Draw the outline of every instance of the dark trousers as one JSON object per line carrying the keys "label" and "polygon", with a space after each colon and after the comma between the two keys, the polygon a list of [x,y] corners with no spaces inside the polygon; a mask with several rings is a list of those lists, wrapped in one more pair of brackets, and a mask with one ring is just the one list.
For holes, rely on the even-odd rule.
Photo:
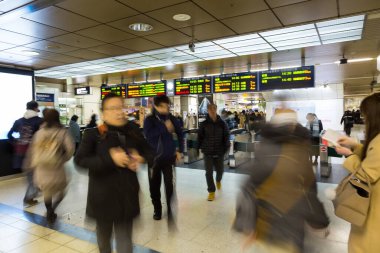
{"label": "dark trousers", "polygon": [[170,205],[173,198],[175,180],[173,175],[174,173],[174,159],[171,159],[171,161],[159,161],[153,166],[149,170],[149,177],[150,193],[152,201],[155,211],[159,212],[162,210],[161,197],[161,190],[160,192],[161,186],[162,176],[163,174],[164,179],[166,198],[168,210],[169,214],[171,211],[171,207]]}
{"label": "dark trousers", "polygon": [[345,125],[344,130],[348,137],[349,136],[351,135],[351,131],[352,127],[350,126],[346,126]]}
{"label": "dark trousers", "polygon": [[111,243],[113,228],[115,232],[116,248],[116,253],[132,253],[133,251],[132,236],[133,222],[132,220],[128,221],[119,222],[101,221],[97,220],[96,223],[97,228],[96,229],[98,245],[100,253],[111,253],[112,251]]}
{"label": "dark trousers", "polygon": [[222,178],[224,170],[224,157],[223,155],[215,156],[205,155],[204,159],[205,163],[206,173],[206,177],[208,188],[208,192],[215,192],[216,189],[213,177],[213,170],[215,166],[216,174],[216,181],[219,182],[223,179]]}

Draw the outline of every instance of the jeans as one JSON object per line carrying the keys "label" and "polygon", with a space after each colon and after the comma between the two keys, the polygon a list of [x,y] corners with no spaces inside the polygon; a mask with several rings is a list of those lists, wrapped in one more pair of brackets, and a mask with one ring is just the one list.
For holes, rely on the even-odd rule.
{"label": "jeans", "polygon": [[207,155],[204,157],[206,172],[206,177],[208,188],[208,192],[215,192],[216,189],[213,177],[213,169],[215,166],[216,174],[216,181],[219,182],[223,179],[222,178],[224,170],[224,157],[223,155],[213,156]]}
{"label": "jeans", "polygon": [[166,198],[168,210],[169,214],[171,211],[171,202],[173,201],[174,189],[175,180],[173,175],[174,173],[174,166],[173,162],[169,161],[158,161],[153,167],[149,169],[149,179],[150,193],[152,201],[155,211],[161,212],[162,208],[161,199],[161,189],[162,173],[164,178]]}
{"label": "jeans", "polygon": [[38,193],[38,189],[35,185],[33,179],[33,175],[34,175],[33,171],[28,171],[27,174],[27,182],[28,184],[26,193],[24,199],[25,202],[32,200],[36,197],[37,197]]}
{"label": "jeans", "polygon": [[113,228],[115,232],[116,248],[117,253],[132,253],[133,251],[132,237],[133,221],[131,220],[127,221],[117,222],[103,221],[97,220],[96,223],[97,228],[96,229],[97,238],[99,250],[100,253],[111,253],[112,251],[111,243]]}

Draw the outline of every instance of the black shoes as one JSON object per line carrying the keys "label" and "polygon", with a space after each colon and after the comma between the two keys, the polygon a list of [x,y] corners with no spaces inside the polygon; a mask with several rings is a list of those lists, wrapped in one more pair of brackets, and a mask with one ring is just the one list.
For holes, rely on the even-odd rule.
{"label": "black shoes", "polygon": [[156,220],[161,220],[162,216],[162,211],[155,210],[153,215],[153,219]]}
{"label": "black shoes", "polygon": [[49,223],[53,223],[55,222],[57,218],[57,214],[53,212],[49,212],[48,210],[46,217],[46,218]]}

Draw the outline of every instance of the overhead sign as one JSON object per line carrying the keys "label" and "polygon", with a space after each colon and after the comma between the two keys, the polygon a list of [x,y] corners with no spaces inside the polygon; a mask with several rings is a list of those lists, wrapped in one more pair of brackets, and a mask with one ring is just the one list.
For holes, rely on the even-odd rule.
{"label": "overhead sign", "polygon": [[271,70],[267,71],[259,72],[260,75],[259,80],[260,78],[259,90],[261,91],[283,89],[306,88],[315,87],[315,77],[314,66],[305,66],[303,67],[287,69]]}
{"label": "overhead sign", "polygon": [[86,87],[81,87],[75,88],[74,93],[75,91],[75,95],[89,95],[90,93],[90,87],[88,86]]}
{"label": "overhead sign", "polygon": [[135,84],[128,84],[127,95],[128,98],[152,97],[155,96],[166,95],[167,85],[166,80],[162,80],[162,81],[155,82],[151,82]]}
{"label": "overhead sign", "polygon": [[248,72],[244,73],[225,74],[213,77],[213,93],[221,93],[242,92],[253,92],[257,91],[257,74],[259,73],[253,72]]}
{"label": "overhead sign", "polygon": [[46,93],[36,93],[36,101],[39,102],[54,102],[54,94]]}
{"label": "overhead sign", "polygon": [[103,99],[107,94],[112,93],[116,94],[123,97],[124,98],[126,98],[126,84],[118,84],[120,85],[105,86],[101,86],[101,99]]}
{"label": "overhead sign", "polygon": [[210,77],[203,77],[199,78],[195,78],[175,79],[174,82],[174,94],[177,95],[181,95],[202,94],[208,94],[212,93],[212,81]]}

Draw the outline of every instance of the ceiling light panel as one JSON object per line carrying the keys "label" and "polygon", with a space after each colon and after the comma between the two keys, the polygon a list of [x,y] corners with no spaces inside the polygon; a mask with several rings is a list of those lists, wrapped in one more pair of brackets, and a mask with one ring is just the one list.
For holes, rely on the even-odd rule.
{"label": "ceiling light panel", "polygon": [[256,34],[252,34],[239,36],[223,39],[218,40],[214,40],[214,43],[219,44],[223,44],[235,42],[240,41],[256,39],[260,38],[260,36],[259,35],[255,33]]}
{"label": "ceiling light panel", "polygon": [[151,61],[141,62],[140,64],[144,66],[155,65],[159,64],[163,65],[169,62],[161,60],[153,60]]}
{"label": "ceiling light panel", "polygon": [[159,54],[168,53],[176,52],[177,50],[174,48],[163,48],[165,49],[154,50],[146,52],[141,53],[144,55],[148,55],[151,56]]}
{"label": "ceiling light panel", "polygon": [[277,51],[271,47],[271,48],[259,50],[251,50],[247,51],[235,52],[235,51],[233,52],[240,56],[247,55],[257,54],[262,53]]}
{"label": "ceiling light panel", "polygon": [[364,21],[357,21],[359,22],[348,23],[336,25],[332,26],[318,27],[318,30],[321,35],[323,34],[327,34],[337,32],[351,30],[359,29],[363,29],[364,23]]}
{"label": "ceiling light panel", "polygon": [[351,31],[338,32],[331,34],[321,35],[321,38],[322,42],[329,40],[340,39],[340,38],[357,37],[361,37],[362,33],[362,30],[353,30]]}
{"label": "ceiling light panel", "polygon": [[301,38],[318,36],[317,30],[314,28],[306,30],[302,30],[293,32],[291,33],[287,33],[270,36],[262,36],[270,43],[279,41],[283,41],[292,39],[296,39]]}
{"label": "ceiling light panel", "polygon": [[274,42],[270,43],[277,49],[280,47],[288,46],[293,45],[305,44],[309,43],[318,42],[320,45],[319,37],[317,36],[311,36],[313,37],[308,37],[296,39],[291,39],[283,41]]}
{"label": "ceiling light panel", "polygon": [[241,47],[245,46],[262,45],[266,45],[270,46],[265,40],[261,38],[257,38],[257,39],[246,40],[233,42],[222,44],[218,44],[225,48],[229,49]]}
{"label": "ceiling light panel", "polygon": [[140,64],[140,63],[149,61],[156,60],[156,59],[150,56],[142,56],[144,57],[139,57],[131,59],[128,59],[128,63],[129,62]]}
{"label": "ceiling light panel", "polygon": [[218,51],[222,51],[220,50],[226,51],[225,49],[217,45],[215,45],[204,47],[198,48],[196,44],[195,48],[195,52],[192,52],[188,49],[187,48],[188,52],[186,52],[190,55],[198,55],[200,53],[213,52]]}
{"label": "ceiling light panel", "polygon": [[360,40],[361,38],[361,36],[354,36],[352,37],[346,37],[335,39],[328,40],[324,40],[323,43],[324,45],[329,44],[344,42],[349,41]]}
{"label": "ceiling light panel", "polygon": [[296,32],[310,30],[315,29],[315,28],[314,24],[307,24],[309,25],[304,25],[287,28],[279,29],[271,31],[258,33],[262,36],[265,37],[266,37],[278,35],[288,34]]}
{"label": "ceiling light panel", "polygon": [[261,45],[257,45],[241,47],[230,49],[229,50],[234,53],[244,52],[249,51],[258,51],[263,50],[274,49],[268,44],[265,44]]}
{"label": "ceiling light panel", "polygon": [[114,59],[121,60],[130,59],[144,56],[144,55],[140,53],[137,53],[133,54],[125,55],[121,56],[113,57]]}
{"label": "ceiling light panel", "polygon": [[168,59],[181,56],[188,56],[188,54],[184,52],[180,51],[174,51],[176,52],[164,53],[153,55],[151,56],[158,59]]}
{"label": "ceiling light panel", "polygon": [[318,28],[328,26],[333,26],[341,24],[349,23],[353,23],[357,21],[364,21],[365,17],[365,15],[357,15],[359,16],[355,16],[343,18],[326,21],[316,23],[316,24]]}
{"label": "ceiling light panel", "polygon": [[197,57],[205,59],[207,57],[221,56],[224,55],[232,54],[232,53],[226,50],[217,50],[219,51],[215,51],[205,52],[197,54]]}
{"label": "ceiling light panel", "polygon": [[277,47],[275,48],[279,51],[282,50],[286,50],[299,48],[315,46],[321,45],[319,41],[318,42],[314,42],[303,44],[297,44],[286,46]]}
{"label": "ceiling light panel", "polygon": [[237,55],[230,53],[228,54],[218,55],[212,56],[208,56],[203,58],[204,60],[208,60],[221,59],[225,58],[234,57]]}

